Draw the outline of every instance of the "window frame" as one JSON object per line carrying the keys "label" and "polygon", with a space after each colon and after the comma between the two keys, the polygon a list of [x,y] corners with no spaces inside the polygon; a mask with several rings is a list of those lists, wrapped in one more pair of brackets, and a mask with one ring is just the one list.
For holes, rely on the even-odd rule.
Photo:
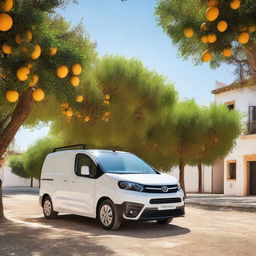
{"label": "window frame", "polygon": [[[95,161],[88,155],[84,153],[77,153],[75,157],[74,172],[76,176],[81,177],[96,179],[97,177],[97,172],[98,166],[96,162],[95,164]],[[78,164],[79,155],[80,156],[85,156],[89,158],[91,163],[90,162],[89,173],[91,174],[87,175],[84,175],[78,174],[77,170]],[[94,176],[91,175],[92,164],[94,164],[96,169],[96,175]]]}
{"label": "window frame", "polygon": [[[224,103],[230,111],[233,110],[237,109],[236,108],[235,101],[234,100],[232,101],[226,102]],[[235,107],[232,109],[230,109],[229,106],[232,105]]]}
{"label": "window frame", "polygon": [[[235,160],[228,160],[227,163],[227,180],[230,181],[236,181],[237,177],[237,161]],[[236,165],[235,172],[235,178],[230,178],[230,164],[234,164]]]}

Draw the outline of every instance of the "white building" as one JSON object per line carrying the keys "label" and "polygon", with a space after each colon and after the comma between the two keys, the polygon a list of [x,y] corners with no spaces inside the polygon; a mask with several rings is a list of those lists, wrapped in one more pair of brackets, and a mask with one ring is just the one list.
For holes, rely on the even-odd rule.
{"label": "white building", "polygon": [[250,195],[256,195],[256,85],[249,85],[248,83],[234,84],[228,86],[218,83],[216,85],[216,89],[211,92],[215,95],[215,100],[217,104],[226,104],[229,109],[235,109],[239,111],[243,114],[242,122],[244,123],[244,132],[237,140],[236,146],[233,149],[224,160],[224,194],[229,195],[243,196]]}
{"label": "white building", "polygon": [[[3,187],[31,187],[31,179],[29,178],[22,178],[16,175],[11,172],[11,168],[8,165],[8,161],[5,161],[4,165],[0,169],[0,179],[1,179],[3,183]],[[39,185],[39,181],[35,179],[33,179],[33,187],[38,187]]]}

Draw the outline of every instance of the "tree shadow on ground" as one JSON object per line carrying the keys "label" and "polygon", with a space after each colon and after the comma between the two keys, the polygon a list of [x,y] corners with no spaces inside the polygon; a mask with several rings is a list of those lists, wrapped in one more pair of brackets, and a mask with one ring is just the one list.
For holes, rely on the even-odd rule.
{"label": "tree shadow on ground", "polygon": [[7,256],[67,256],[74,255],[78,256],[91,255],[95,255],[104,256],[113,255],[114,252],[103,246],[95,243],[95,240],[80,232],[79,233],[75,232],[71,233],[67,230],[63,230],[40,228],[34,228],[28,227],[22,224],[19,224],[9,221],[0,224],[0,255]]}
{"label": "tree shadow on ground", "polygon": [[[168,237],[182,235],[189,233],[191,229],[181,227],[173,224],[165,225],[158,224],[155,222],[139,222],[131,221],[123,222],[118,230],[114,231],[107,231],[102,228],[97,220],[75,215],[59,215],[56,219],[50,220],[43,218],[28,218],[24,221],[38,223],[50,226],[55,228],[73,231],[85,232],[90,234],[90,236],[103,236],[110,235],[125,236],[137,238],[151,238]],[[172,221],[175,222],[175,219]]]}

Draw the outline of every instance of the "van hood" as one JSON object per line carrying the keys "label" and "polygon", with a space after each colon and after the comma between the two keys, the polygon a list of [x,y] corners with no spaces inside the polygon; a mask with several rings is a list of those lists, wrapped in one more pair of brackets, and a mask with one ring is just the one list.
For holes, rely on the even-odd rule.
{"label": "van hood", "polygon": [[174,177],[170,175],[161,173],[159,174],[122,174],[104,173],[109,177],[115,179],[119,181],[128,181],[138,183],[144,185],[174,185],[178,183],[178,180]]}

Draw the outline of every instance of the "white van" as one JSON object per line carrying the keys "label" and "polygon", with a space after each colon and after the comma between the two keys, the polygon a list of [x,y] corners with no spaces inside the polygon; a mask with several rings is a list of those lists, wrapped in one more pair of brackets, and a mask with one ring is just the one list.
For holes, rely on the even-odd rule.
{"label": "white van", "polygon": [[118,151],[104,150],[70,149],[82,145],[75,145],[54,149],[53,153],[48,154],[43,164],[41,176],[40,199],[40,204],[43,208],[43,212],[46,218],[54,218],[60,212],[80,215],[93,218],[98,218],[104,229],[117,229],[122,221],[127,220],[135,220],[150,221],[155,220],[161,224],[169,224],[174,217],[179,217],[184,216],[184,194],[176,178],[166,174],[160,173],[136,156],[130,153]]}

